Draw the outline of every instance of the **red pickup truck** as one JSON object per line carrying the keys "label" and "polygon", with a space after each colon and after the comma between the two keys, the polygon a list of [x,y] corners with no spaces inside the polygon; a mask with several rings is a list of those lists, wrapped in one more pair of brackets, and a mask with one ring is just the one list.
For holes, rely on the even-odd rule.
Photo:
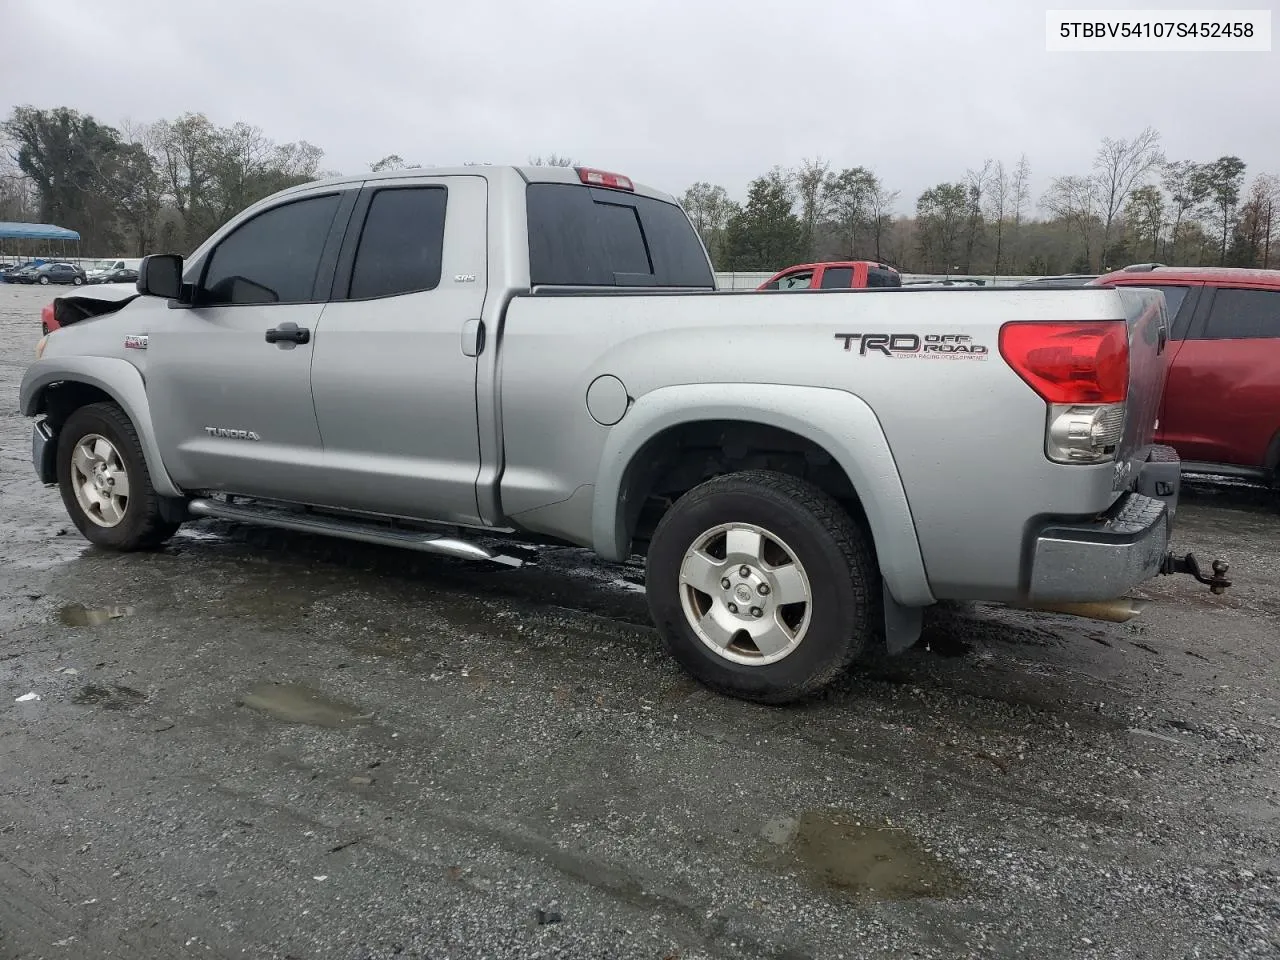
{"label": "red pickup truck", "polygon": [[1280,487],[1280,270],[1224,268],[1178,268],[1143,263],[1095,278],[1088,285],[1135,286],[1160,289],[1165,295],[1170,321],[1169,371],[1155,439],[1176,449],[1182,458],[1184,472],[1245,479]]}
{"label": "red pickup truck", "polygon": [[795,265],[780,271],[760,286],[757,290],[851,289],[862,288],[898,287],[902,285],[900,273],[891,266],[873,261],[836,261]]}

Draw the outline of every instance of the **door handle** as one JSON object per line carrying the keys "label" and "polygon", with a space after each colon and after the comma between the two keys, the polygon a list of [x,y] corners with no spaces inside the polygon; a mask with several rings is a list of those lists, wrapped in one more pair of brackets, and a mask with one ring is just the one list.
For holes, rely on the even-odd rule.
{"label": "door handle", "polygon": [[477,319],[470,319],[465,322],[462,329],[461,342],[462,353],[468,357],[475,357],[482,353],[485,345],[485,328],[483,320]]}
{"label": "door handle", "polygon": [[265,339],[266,343],[287,344],[307,344],[310,339],[310,330],[306,328],[300,328],[295,323],[283,323],[278,327],[268,329],[265,333]]}

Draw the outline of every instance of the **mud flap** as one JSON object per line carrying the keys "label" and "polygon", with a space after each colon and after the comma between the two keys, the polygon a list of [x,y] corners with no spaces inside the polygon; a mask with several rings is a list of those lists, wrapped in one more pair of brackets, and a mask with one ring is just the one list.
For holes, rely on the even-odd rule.
{"label": "mud flap", "polygon": [[887,654],[894,655],[901,653],[913,647],[921,636],[923,620],[923,607],[906,607],[896,601],[886,583],[882,587],[885,624],[885,635]]}

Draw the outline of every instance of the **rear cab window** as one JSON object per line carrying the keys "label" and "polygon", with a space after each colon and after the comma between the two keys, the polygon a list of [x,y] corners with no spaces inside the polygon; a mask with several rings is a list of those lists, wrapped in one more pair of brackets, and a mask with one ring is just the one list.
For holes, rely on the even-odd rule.
{"label": "rear cab window", "polygon": [[897,271],[880,267],[868,267],[867,286],[871,288],[898,287],[902,286],[901,276]]}
{"label": "rear cab window", "polygon": [[694,227],[678,205],[624,191],[560,183],[532,183],[527,186],[526,202],[528,221],[531,282],[534,286],[573,286],[714,288],[714,276]]}

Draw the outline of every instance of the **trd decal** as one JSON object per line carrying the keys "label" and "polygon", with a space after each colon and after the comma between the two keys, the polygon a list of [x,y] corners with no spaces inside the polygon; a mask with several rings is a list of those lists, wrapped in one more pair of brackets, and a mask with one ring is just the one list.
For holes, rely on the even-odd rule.
{"label": "trd decal", "polygon": [[856,342],[859,356],[875,353],[896,358],[947,359],[966,359],[987,360],[988,349],[985,345],[973,344],[971,336],[960,334],[936,334],[920,335],[908,333],[882,334],[836,333],[834,338],[843,342],[843,349],[847,352],[853,350]]}

